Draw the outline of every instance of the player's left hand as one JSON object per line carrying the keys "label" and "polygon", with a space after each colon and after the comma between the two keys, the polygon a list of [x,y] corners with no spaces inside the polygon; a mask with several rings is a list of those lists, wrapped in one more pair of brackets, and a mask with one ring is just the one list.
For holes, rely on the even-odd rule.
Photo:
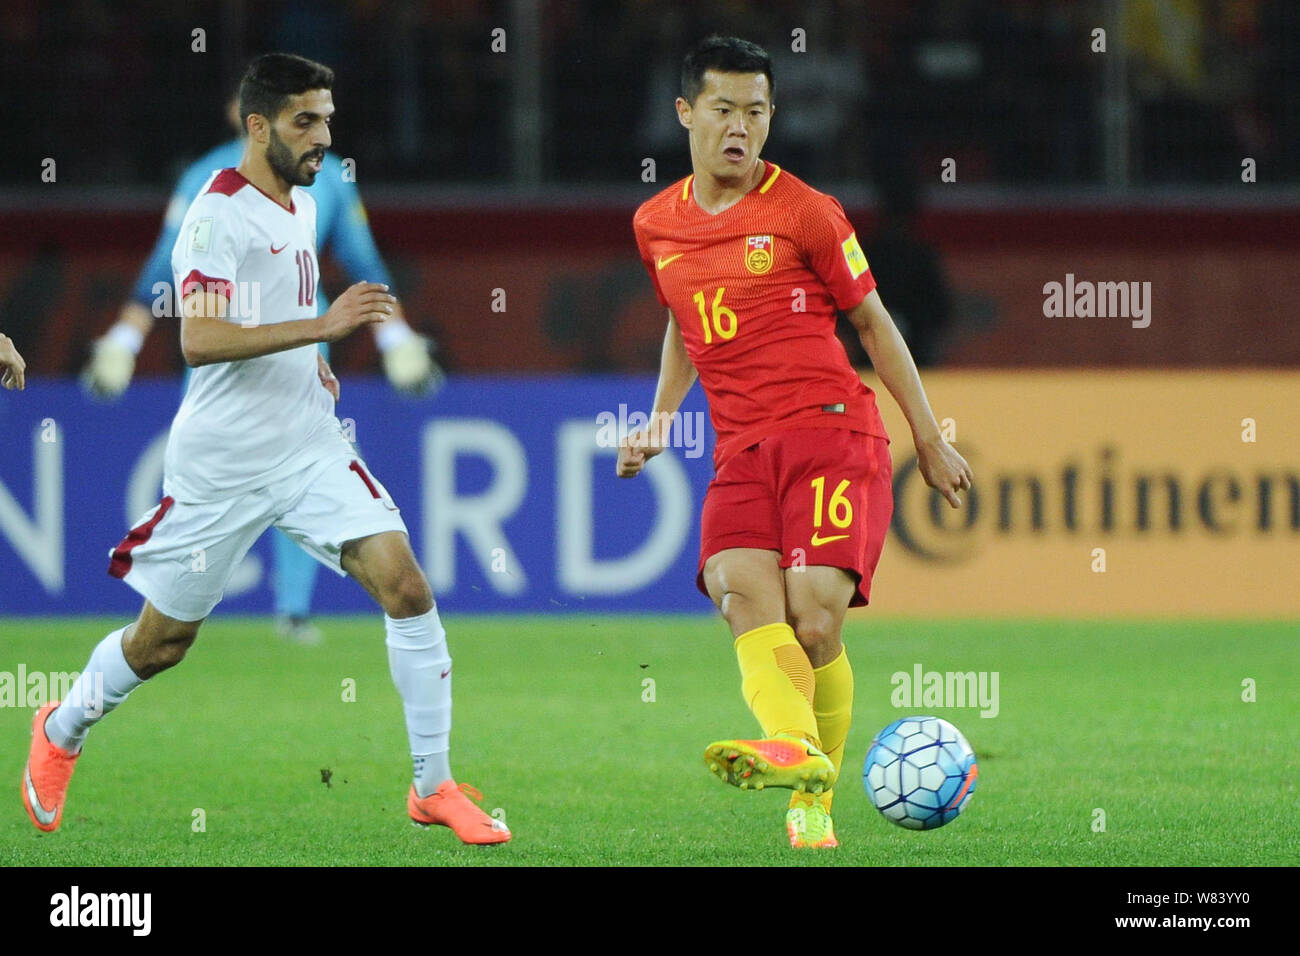
{"label": "player's left hand", "polygon": [[340,398],[340,383],[323,357],[318,353],[318,375],[321,385],[331,394],[336,404]]}
{"label": "player's left hand", "polygon": [[917,449],[919,470],[927,484],[941,493],[953,508],[959,508],[962,502],[957,492],[970,488],[973,481],[973,473],[968,463],[948,442],[940,437],[931,442],[918,442]]}

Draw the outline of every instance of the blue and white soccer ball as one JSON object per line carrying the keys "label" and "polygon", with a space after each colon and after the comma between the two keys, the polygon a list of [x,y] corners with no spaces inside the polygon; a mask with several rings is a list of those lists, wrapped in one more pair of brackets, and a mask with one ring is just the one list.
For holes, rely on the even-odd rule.
{"label": "blue and white soccer ball", "polygon": [[961,732],[949,722],[935,716],[910,716],[894,721],[877,734],[867,754],[863,771],[864,787],[873,804],[891,822],[910,829],[934,829],[949,823],[962,812],[976,789],[978,769],[974,753]]}

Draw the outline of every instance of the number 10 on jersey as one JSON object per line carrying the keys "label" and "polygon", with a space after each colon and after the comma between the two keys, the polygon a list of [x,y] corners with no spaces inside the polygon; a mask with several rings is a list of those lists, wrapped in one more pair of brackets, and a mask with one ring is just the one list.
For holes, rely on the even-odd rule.
{"label": "number 10 on jersey", "polygon": [[315,265],[310,252],[306,250],[299,250],[294,254],[298,269],[299,281],[298,306],[313,306],[316,287]]}

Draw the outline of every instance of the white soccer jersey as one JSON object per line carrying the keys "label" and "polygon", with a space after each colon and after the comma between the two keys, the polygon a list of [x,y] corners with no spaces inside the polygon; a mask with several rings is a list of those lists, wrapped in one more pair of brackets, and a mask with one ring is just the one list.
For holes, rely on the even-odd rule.
{"label": "white soccer jersey", "polygon": [[[165,455],[164,492],[177,500],[196,502],[223,499],[268,484],[296,470],[317,451],[345,441],[333,408],[333,399],[318,381],[317,346],[310,345],[253,358],[205,365],[194,370],[184,400],[173,421]],[[231,305],[226,321],[249,326],[316,318],[317,269],[314,199],[295,186],[287,209],[232,168],[215,172],[189,207],[172,253],[171,266],[179,299],[198,287],[225,294]]]}

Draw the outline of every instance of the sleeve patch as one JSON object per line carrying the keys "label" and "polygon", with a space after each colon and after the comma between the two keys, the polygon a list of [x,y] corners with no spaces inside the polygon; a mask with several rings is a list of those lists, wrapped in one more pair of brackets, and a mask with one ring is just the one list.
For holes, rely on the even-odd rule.
{"label": "sleeve patch", "polygon": [[190,229],[189,244],[189,252],[206,252],[210,249],[213,221],[213,217],[207,217],[196,220]]}
{"label": "sleeve patch", "polygon": [[841,246],[846,263],[852,278],[856,279],[868,269],[868,262],[856,238],[856,232],[843,242]]}

